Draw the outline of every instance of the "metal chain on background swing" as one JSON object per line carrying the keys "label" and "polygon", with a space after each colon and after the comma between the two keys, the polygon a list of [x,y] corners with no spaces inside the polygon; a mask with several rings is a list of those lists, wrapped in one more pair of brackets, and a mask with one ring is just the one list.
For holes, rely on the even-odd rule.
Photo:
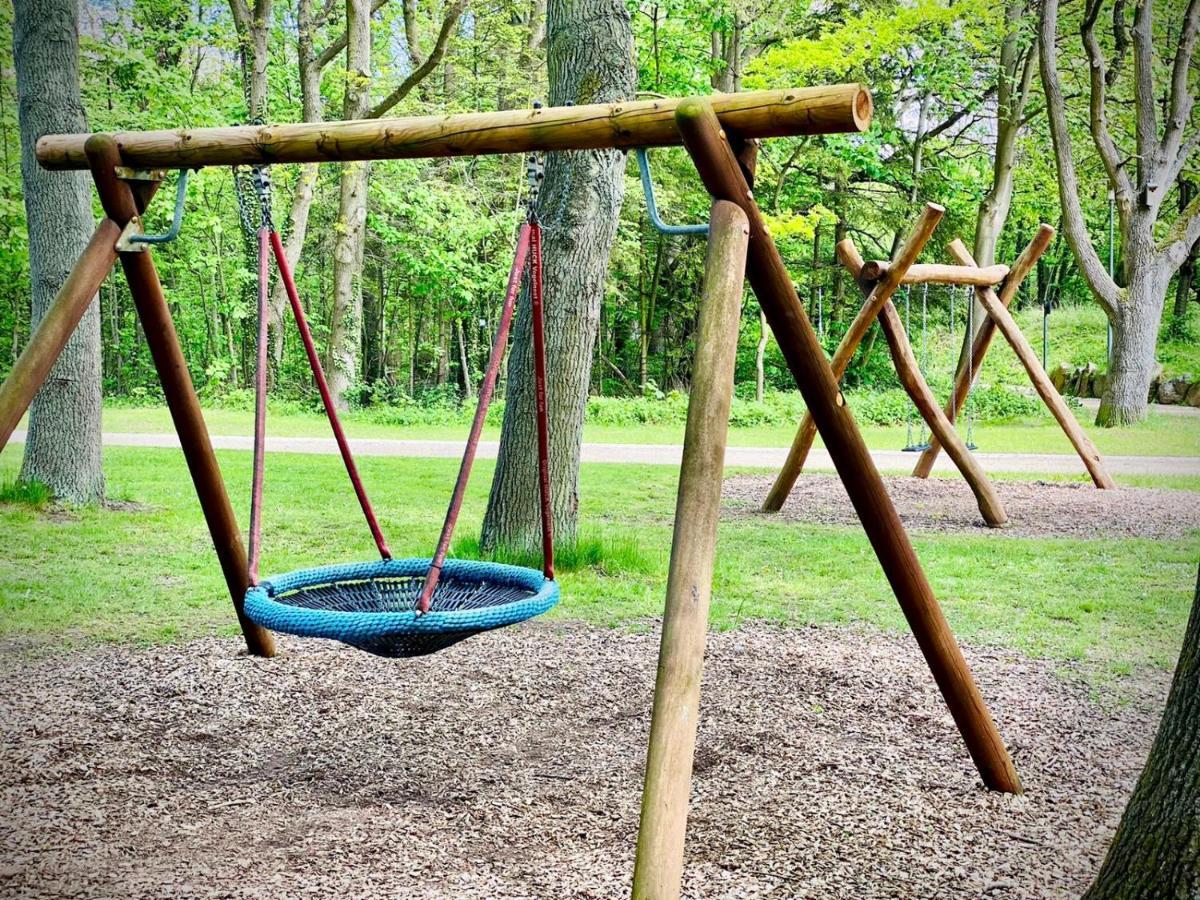
{"label": "metal chain on background swing", "polygon": [[966,356],[967,394],[965,400],[965,408],[967,420],[967,433],[965,443],[968,450],[975,450],[977,446],[973,441],[974,423],[974,417],[975,413],[973,400],[974,386],[973,355],[974,343],[974,303],[970,293],[970,288],[964,286],[964,293],[967,309],[966,336]]}

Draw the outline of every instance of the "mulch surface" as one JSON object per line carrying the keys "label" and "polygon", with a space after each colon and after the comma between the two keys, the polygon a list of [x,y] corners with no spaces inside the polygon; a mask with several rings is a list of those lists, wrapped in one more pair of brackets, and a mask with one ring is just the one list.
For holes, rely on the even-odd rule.
{"label": "mulch surface", "polygon": [[[389,662],[324,642],[282,639],[282,656],[269,661],[240,656],[238,640],[213,638],[153,649],[110,646],[48,656],[46,646],[0,643],[0,897],[296,897],[610,898],[628,896],[659,635],[542,622],[475,638],[428,659]],[[756,625],[710,636],[684,885],[690,897],[1078,897],[1096,870],[1148,749],[1169,681],[1162,672],[1140,672],[1111,687],[1089,685],[1053,664],[994,649],[968,647],[968,656],[1021,771],[1028,794],[1012,798],[983,790],[911,638],[858,629],[773,629]]]}
{"label": "mulch surface", "polygon": [[[1146,537],[1154,539],[1184,537],[1200,529],[1200,506],[1195,493],[1186,491],[1127,487],[1100,491],[1089,483],[1052,483],[1040,481],[992,481],[1010,520],[1002,529],[989,529],[982,520],[974,494],[961,478],[884,477],[884,482],[906,528],[917,532],[990,532],[1026,537],[1110,538]],[[786,520],[815,524],[858,525],[859,520],[837,475],[803,474],[779,514],[766,514]],[[728,511],[735,515],[757,514],[775,476],[745,474],[726,478],[722,494]]]}

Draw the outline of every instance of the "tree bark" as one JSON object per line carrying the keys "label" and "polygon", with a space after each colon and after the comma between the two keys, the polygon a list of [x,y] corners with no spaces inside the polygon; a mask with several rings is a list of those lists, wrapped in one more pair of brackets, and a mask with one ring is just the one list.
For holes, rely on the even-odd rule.
{"label": "tree bark", "polygon": [[[578,522],[578,484],[583,422],[602,296],[624,192],[624,154],[612,149],[550,154],[538,209],[545,227],[546,358],[549,377],[550,466],[555,534],[564,545],[575,541]],[[616,101],[634,96],[635,82],[630,14],[623,0],[549,0],[547,12],[547,59],[551,105]],[[509,385],[498,460],[481,536],[485,550],[501,545],[536,549],[540,542],[529,299],[527,290],[523,293],[509,364]]]}
{"label": "tree bark", "polygon": [[1095,882],[1085,896],[1085,900],[1125,900],[1132,897],[1191,898],[1200,896],[1200,705],[1200,581],[1198,577],[1195,599],[1166,707],[1147,763],[1124,813],[1110,849]]}
{"label": "tree bark", "polygon": [[[13,45],[19,112],[22,180],[29,238],[32,323],[37,324],[87,245],[93,229],[89,178],[83,173],[50,173],[40,168],[35,156],[35,142],[40,135],[68,130],[85,131],[87,126],[79,89],[77,4],[71,0],[16,0]],[[61,354],[31,408],[20,480],[44,482],[56,496],[75,503],[103,499],[104,489],[101,449],[101,353],[99,304],[93,301]]]}

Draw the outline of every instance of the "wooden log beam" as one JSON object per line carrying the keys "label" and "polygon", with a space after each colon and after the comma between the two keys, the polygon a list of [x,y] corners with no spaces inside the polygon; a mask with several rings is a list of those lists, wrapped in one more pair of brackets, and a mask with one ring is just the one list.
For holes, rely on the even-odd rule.
{"label": "wooden log beam", "polygon": [[[901,284],[904,272],[913,264],[928,241],[944,213],[944,208],[936,204],[928,203],[889,268],[871,289],[866,300],[837,347],[830,365],[835,379],[839,384],[861,342],[878,317],[881,310]],[[805,411],[781,470],[763,502],[763,512],[778,512],[792,491],[805,463],[817,433],[817,426],[810,412]],[[843,252],[844,241],[836,248],[840,258]]]}
{"label": "wooden log beam", "polygon": [[[1116,484],[1108,473],[1099,452],[1072,414],[1044,371],[1036,354],[1007,309],[992,290],[988,288],[977,291],[977,295],[987,314],[1012,347],[1026,371],[1037,392],[1061,426],[1079,456],[1097,488],[1106,489],[1116,488]],[[949,245],[949,251],[953,257],[964,265],[975,265],[973,257],[962,242],[956,240]]]}
{"label": "wooden log beam", "polygon": [[91,239],[45,313],[0,389],[0,451],[5,447],[13,431],[41,387],[117,259],[115,245],[122,229],[110,219],[106,218],[100,222]]}
{"label": "wooden log beam", "polygon": [[[275,651],[272,635],[244,615],[243,604],[249,581],[246,553],[173,322],[149,249],[139,252],[122,252],[119,256],[167,402],[249,652],[259,656],[273,656]],[[87,152],[103,209],[108,217],[122,228],[139,210],[131,186],[117,179],[114,169],[123,164],[115,140],[100,134],[88,140]]]}
{"label": "wooden log beam", "polygon": [[[1009,273],[1008,267],[1000,264],[982,268],[942,264],[915,264],[905,273],[901,283],[906,285],[931,283],[955,285],[982,286],[993,286],[1000,283]],[[889,269],[891,262],[876,260],[863,263],[861,278],[868,282],[878,281]]]}
{"label": "wooden log beam", "polygon": [[[945,413],[950,422],[955,422],[965,403],[972,383],[977,377],[995,334],[996,324],[991,318],[984,318],[976,332],[972,345],[970,366],[961,365],[956,373],[951,396],[945,407]],[[1008,309],[1018,292],[1020,285],[1034,268],[1038,260],[1048,248],[1056,231],[1048,224],[1042,224],[1033,238],[1019,256],[1003,284],[999,294],[999,302]],[[921,454],[913,471],[913,476],[924,478],[929,476],[942,446],[935,436],[930,438],[929,445]]]}
{"label": "wooden log beam", "polygon": [[[934,436],[942,442],[973,493],[985,523],[990,527],[1000,527],[1007,523],[1007,514],[999,497],[983,469],[956,431],[955,426],[941,410],[935,396],[923,377],[900,316],[890,299],[880,311],[879,321],[887,342],[901,383]],[[844,266],[864,291],[870,289],[862,277],[863,266],[861,256],[849,238],[838,245],[839,256]]]}
{"label": "wooden log beam", "polygon": [[678,127],[706,188],[716,198],[738,203],[751,223],[746,272],[796,382],[814,418],[858,516],[985,785],[994,790],[1020,793],[1020,780],[961,651],[945,619],[853,417],[842,398],[835,377],[793,287],[792,281],[712,107],[701,99],[681,103],[676,116]]}
{"label": "wooden log beam", "polygon": [[[114,135],[125,165],[143,168],[365,160],[391,158],[411,158],[677,145],[681,142],[673,120],[681,99],[652,100],[437,116],[120,133]],[[715,95],[710,100],[728,126],[744,139],[864,131],[869,125],[873,110],[870,92],[861,84],[839,85]],[[88,134],[42,136],[36,147],[38,161],[48,169],[87,169],[84,147]]]}
{"label": "wooden log beam", "polygon": [[693,757],[698,721],[702,666],[705,648],[737,338],[749,230],[746,215],[737,205],[718,199],[712,208],[691,390],[679,482],[667,592],[641,811],[633,887],[633,898],[677,897],[680,892]]}

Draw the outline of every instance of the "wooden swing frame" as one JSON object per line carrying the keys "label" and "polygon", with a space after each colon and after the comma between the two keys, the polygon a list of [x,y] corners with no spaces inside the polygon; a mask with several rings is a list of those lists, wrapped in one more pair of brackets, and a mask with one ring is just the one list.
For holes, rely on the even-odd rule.
{"label": "wooden swing frame", "polygon": [[[679,488],[633,889],[634,897],[676,898],[680,890],[687,811],[740,304],[744,273],[757,297],[941,693],[986,787],[1014,794],[1022,790],[1015,768],[842,395],[751,190],[758,139],[775,136],[864,131],[871,121],[871,95],[862,85],[852,84],[707,97],[372,121],[93,135],[53,135],[38,141],[38,158],[47,169],[90,169],[106,216],[0,390],[0,450],[9,438],[110,269],[118,259],[130,288],[248,649],[267,658],[276,652],[271,634],[244,617],[242,603],[248,585],[247,556],[149,248],[117,252],[117,239],[145,210],[167,168],[288,162],[333,161],[685,145],[713,202],[695,363]],[[931,232],[937,216],[929,210],[903,252],[906,263],[884,273],[874,289],[874,304],[882,309]]]}

